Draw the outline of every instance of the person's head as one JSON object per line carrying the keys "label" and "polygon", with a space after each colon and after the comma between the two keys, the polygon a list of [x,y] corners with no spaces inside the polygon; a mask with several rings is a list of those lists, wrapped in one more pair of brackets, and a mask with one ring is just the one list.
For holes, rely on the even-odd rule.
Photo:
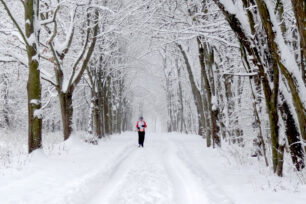
{"label": "person's head", "polygon": [[144,117],[143,119],[143,116],[140,116],[139,120],[142,121],[143,121]]}

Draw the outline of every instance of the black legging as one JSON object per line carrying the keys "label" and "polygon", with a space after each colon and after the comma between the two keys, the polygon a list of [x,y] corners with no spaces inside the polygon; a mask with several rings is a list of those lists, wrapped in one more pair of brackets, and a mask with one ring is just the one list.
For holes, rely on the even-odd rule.
{"label": "black legging", "polygon": [[145,132],[143,132],[139,131],[138,134],[139,138],[138,136],[138,141],[139,145],[143,147],[144,146]]}

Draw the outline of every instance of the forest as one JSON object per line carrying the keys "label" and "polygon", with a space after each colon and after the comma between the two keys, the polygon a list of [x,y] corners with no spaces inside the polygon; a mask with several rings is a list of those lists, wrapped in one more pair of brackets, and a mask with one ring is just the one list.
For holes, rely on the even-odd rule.
{"label": "forest", "polygon": [[[305,202],[306,178],[306,4],[305,0],[0,0],[0,203],[61,203],[197,203],[236,204],[255,203],[299,204]],[[138,152],[136,123],[141,115],[148,124],[144,149]],[[39,183],[47,177],[54,180],[46,181],[39,192]],[[246,196],[242,196],[230,189],[244,192]],[[134,190],[126,190],[130,183]],[[16,193],[18,198],[7,195]],[[17,182],[20,177],[29,178]]]}

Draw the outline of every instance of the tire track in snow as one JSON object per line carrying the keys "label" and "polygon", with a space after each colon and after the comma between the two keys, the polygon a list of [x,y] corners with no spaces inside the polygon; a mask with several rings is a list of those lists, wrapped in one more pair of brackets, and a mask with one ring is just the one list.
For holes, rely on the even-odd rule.
{"label": "tire track in snow", "polygon": [[171,183],[165,170],[162,160],[163,155],[165,147],[160,140],[160,138],[157,138],[152,133],[148,139],[148,144],[144,149],[140,148],[137,152],[137,156],[131,159],[129,164],[131,168],[125,169],[126,173],[121,177],[121,181],[119,185],[115,188],[114,192],[109,199],[100,200],[99,203],[120,204],[167,204],[171,203]]}
{"label": "tire track in snow", "polygon": [[111,171],[107,177],[107,179],[103,181],[99,180],[95,181],[100,183],[100,188],[97,189],[96,193],[99,193],[98,194],[87,202],[85,203],[98,204],[107,204],[114,193],[122,181],[122,179],[128,172],[131,167],[131,161],[137,156],[136,152],[138,151],[135,145],[132,145],[129,151],[123,153],[124,156],[121,157],[118,162],[115,163],[109,171]]}
{"label": "tire track in snow", "polygon": [[119,152],[117,158],[109,160],[110,162],[114,161],[118,161],[113,164],[105,171],[105,165],[100,168],[96,169],[81,177],[76,179],[64,186],[61,190],[67,189],[67,192],[63,202],[67,203],[71,203],[75,204],[78,203],[82,204],[84,203],[88,203],[96,193],[100,192],[100,188],[104,189],[103,188],[104,184],[108,182],[108,181],[113,175],[116,171],[119,166],[129,157],[129,155],[133,153],[135,145],[132,144],[128,145]]}
{"label": "tire track in snow", "polygon": [[183,172],[181,164],[177,162],[177,158],[173,157],[174,156],[169,153],[168,154],[169,149],[165,154],[166,155],[163,159],[164,165],[168,175],[172,183],[173,189],[173,203],[184,204],[188,203],[192,203],[196,204],[197,202],[192,201],[193,199],[193,192],[191,192],[191,188],[192,189],[194,184],[190,184],[190,181]]}
{"label": "tire track in snow", "polygon": [[166,143],[168,147],[166,152],[166,156],[164,158],[164,164],[166,168],[170,178],[172,180],[174,191],[173,203],[186,204],[188,203],[193,204],[211,204],[215,203],[205,194],[206,193],[201,191],[202,187],[196,180],[196,178],[190,173],[189,168],[177,157],[178,150],[174,144],[167,138],[164,143]]}
{"label": "tire track in snow", "polygon": [[168,139],[170,143],[178,149],[177,153],[177,157],[188,169],[190,173],[194,175],[194,180],[200,181],[198,182],[202,184],[201,186],[203,190],[204,189],[208,197],[212,202],[209,203],[224,204],[234,204],[234,202],[225,193],[213,180],[201,165],[198,164],[196,160],[192,157],[192,153],[187,149],[185,145],[180,142],[175,142],[171,141]]}

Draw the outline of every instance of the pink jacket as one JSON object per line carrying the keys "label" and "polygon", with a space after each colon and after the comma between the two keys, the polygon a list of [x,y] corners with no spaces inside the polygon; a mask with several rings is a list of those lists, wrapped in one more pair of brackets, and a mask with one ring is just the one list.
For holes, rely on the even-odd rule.
{"label": "pink jacket", "polygon": [[[145,128],[147,128],[146,122],[144,121],[137,121],[136,128],[137,128],[139,132],[145,132]],[[143,126],[145,127],[142,127]]]}

